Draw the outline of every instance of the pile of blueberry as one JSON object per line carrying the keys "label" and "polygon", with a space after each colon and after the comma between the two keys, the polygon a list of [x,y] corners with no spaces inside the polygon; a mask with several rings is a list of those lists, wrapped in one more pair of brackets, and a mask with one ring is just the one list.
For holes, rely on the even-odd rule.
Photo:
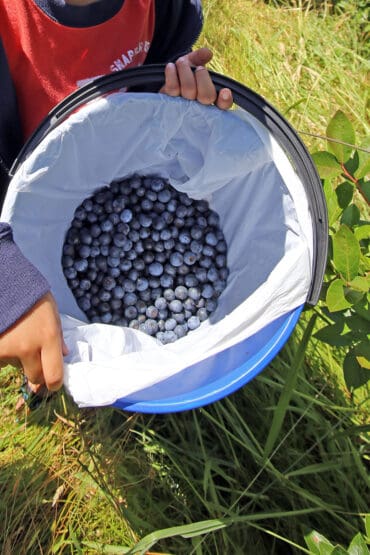
{"label": "pile of blueberry", "polygon": [[131,327],[156,337],[161,343],[171,343],[197,328],[216,308],[218,298],[226,286],[228,271],[226,263],[227,246],[222,231],[219,226],[219,217],[204,200],[194,200],[184,193],[180,193],[165,180],[157,177],[141,177],[136,175],[98,190],[93,196],[84,200],[76,210],[63,246],[62,262],[63,272],[80,308],[91,322],[99,322]]}

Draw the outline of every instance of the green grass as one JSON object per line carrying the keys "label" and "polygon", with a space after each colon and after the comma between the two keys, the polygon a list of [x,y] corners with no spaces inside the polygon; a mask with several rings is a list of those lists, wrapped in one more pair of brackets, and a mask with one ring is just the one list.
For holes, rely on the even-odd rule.
{"label": "green grass", "polygon": [[[20,377],[11,366],[0,371],[0,554],[170,553],[174,555],[278,555],[309,553],[303,536],[314,529],[345,548],[358,531],[365,533],[364,520],[369,504],[369,410],[367,389],[351,398],[342,381],[341,354],[314,340],[311,327],[321,325],[313,310],[304,314],[284,349],[258,378],[231,396],[202,409],[171,415],[134,415],[113,409],[79,410],[63,392],[31,414],[24,413],[16,420],[14,410]],[[366,74],[369,65],[362,56],[356,24],[346,15],[333,17],[324,9],[318,12],[299,7],[299,2],[280,7],[257,0],[205,0],[206,27],[199,43],[211,45],[215,55],[212,68],[249,86],[277,107],[302,135],[310,150],[324,145],[324,140],[310,135],[324,136],[327,123],[338,107],[348,114],[360,138],[368,134]]]}

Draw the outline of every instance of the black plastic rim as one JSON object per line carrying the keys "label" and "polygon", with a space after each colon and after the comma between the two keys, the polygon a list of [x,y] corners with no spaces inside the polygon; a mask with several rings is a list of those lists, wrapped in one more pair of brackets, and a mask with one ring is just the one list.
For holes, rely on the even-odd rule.
{"label": "black plastic rim", "polygon": [[[307,305],[314,305],[318,302],[326,266],[328,243],[328,225],[326,205],[325,199],[320,178],[310,155],[304,144],[294,129],[277,110],[262,97],[247,87],[230,78],[214,72],[210,71],[211,76],[217,90],[226,87],[231,90],[236,104],[254,116],[258,121],[262,123],[277,141],[288,157],[295,171],[301,180],[306,192],[313,223],[313,239],[314,243],[313,276],[307,300]],[[56,106],[40,124],[21,150],[8,173],[12,177],[26,158],[44,138],[48,133],[56,127],[78,107],[95,98],[112,91],[122,88],[152,87],[158,91],[164,82],[164,64],[145,66],[119,71],[97,79],[72,93]]]}

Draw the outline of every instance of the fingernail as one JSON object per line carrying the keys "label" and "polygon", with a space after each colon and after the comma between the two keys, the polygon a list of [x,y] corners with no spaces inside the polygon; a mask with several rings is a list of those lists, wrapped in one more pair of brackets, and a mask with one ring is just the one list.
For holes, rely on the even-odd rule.
{"label": "fingernail", "polygon": [[207,69],[203,66],[196,66],[195,71],[199,71]]}
{"label": "fingernail", "polygon": [[229,91],[224,91],[224,90],[220,92],[220,95],[223,100],[228,100],[230,98]]}

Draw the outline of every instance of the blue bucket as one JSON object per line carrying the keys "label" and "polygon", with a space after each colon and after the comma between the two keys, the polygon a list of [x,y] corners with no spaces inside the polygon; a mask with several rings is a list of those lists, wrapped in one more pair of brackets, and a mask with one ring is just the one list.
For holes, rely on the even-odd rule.
{"label": "blue bucket", "polygon": [[[263,370],[283,347],[294,328],[305,305],[302,305],[271,322],[258,332],[244,340],[182,370],[175,375],[126,397],[118,399],[113,406],[128,411],[147,413],[170,413],[197,408],[218,400],[234,392],[246,384]],[[231,89],[235,104],[256,118],[277,142],[287,156],[294,170],[304,187],[311,217],[313,244],[312,279],[305,304],[310,307],[317,303],[325,270],[328,239],[328,227],[325,200],[320,179],[308,151],[295,131],[285,119],[263,98],[243,85],[225,76],[210,72],[217,89],[227,87]],[[79,107],[95,98],[124,87],[130,88],[158,90],[164,82],[164,65],[154,65],[126,70],[98,79],[70,95],[57,106],[41,124],[25,145],[16,160],[10,172],[11,177],[43,138]]]}

